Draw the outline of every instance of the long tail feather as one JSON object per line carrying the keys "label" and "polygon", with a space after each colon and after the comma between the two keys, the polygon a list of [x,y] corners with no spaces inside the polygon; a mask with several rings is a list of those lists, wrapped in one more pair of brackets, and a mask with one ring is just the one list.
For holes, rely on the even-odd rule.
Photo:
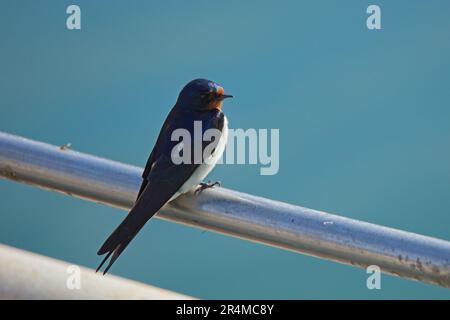
{"label": "long tail feather", "polygon": [[106,274],[107,272],[123,251],[133,239],[145,224],[146,220],[138,221],[141,223],[135,224],[136,221],[131,221],[134,225],[132,229],[129,226],[130,222],[132,216],[128,216],[117,228],[110,236],[105,242],[98,252],[97,254],[100,255],[107,254],[97,269],[97,271],[99,270],[112,254],[112,256],[108,264],[103,273]]}
{"label": "long tail feather", "polygon": [[100,270],[103,265],[107,260],[109,258],[113,251],[110,251],[105,257],[97,268],[96,271],[96,273]]}
{"label": "long tail feather", "polygon": [[[169,166],[163,161],[160,169],[155,169],[156,171],[161,170],[165,174],[155,174],[154,183],[146,183],[144,188],[133,207],[127,216],[108,238],[97,252],[98,256],[108,253],[98,268],[98,271],[112,253],[112,257],[103,274],[105,274],[127,246],[149,219],[153,217],[161,208],[177,191],[192,173],[195,167],[185,167]],[[166,177],[173,177],[174,181]]]}

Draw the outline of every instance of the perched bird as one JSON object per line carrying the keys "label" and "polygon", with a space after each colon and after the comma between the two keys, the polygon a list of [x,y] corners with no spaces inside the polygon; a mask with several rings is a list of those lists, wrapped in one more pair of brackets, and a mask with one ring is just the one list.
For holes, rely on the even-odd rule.
{"label": "perched bird", "polygon": [[[127,216],[108,238],[97,252],[98,256],[107,254],[97,269],[97,272],[112,254],[111,260],[103,273],[104,275],[148,220],[154,216],[166,203],[187,192],[197,187],[199,191],[216,185],[201,182],[213,168],[225,149],[228,133],[228,122],[222,110],[223,100],[233,96],[225,94],[223,87],[212,81],[204,79],[197,79],[190,82],[182,89],[174,106],[168,115],[161,129],[155,145],[149,157],[142,175],[143,180],[135,204]],[[202,141],[201,147],[203,151],[211,143],[216,143],[208,161],[191,161],[187,163],[175,164],[172,158],[172,152],[179,142],[172,140],[172,133],[178,129],[186,129],[193,137],[194,133],[194,125],[195,121],[201,121],[202,133],[211,128],[219,130],[220,135],[217,141]],[[193,144],[186,146],[192,149],[181,152],[190,151],[193,159],[195,153]]]}

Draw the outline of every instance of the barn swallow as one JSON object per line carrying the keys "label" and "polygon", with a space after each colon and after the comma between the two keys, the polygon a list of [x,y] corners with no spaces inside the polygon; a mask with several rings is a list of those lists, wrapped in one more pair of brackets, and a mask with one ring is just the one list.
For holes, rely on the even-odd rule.
{"label": "barn swallow", "polygon": [[[228,122],[222,110],[223,100],[233,96],[225,94],[223,87],[212,81],[204,79],[197,79],[190,82],[182,89],[174,106],[168,115],[160,131],[159,135],[148,160],[142,175],[143,180],[134,205],[123,221],[107,239],[98,251],[98,255],[107,254],[97,269],[97,272],[111,255],[113,255],[103,273],[105,274],[127,246],[149,219],[153,217],[167,202],[171,201],[180,195],[194,189],[200,185],[198,191],[214,185],[202,183],[203,180],[213,168],[223,153],[228,136]],[[194,135],[194,121],[201,121],[203,132],[212,128],[219,130],[220,134],[218,141],[216,141],[209,161],[192,161],[188,163],[174,164],[170,154],[179,141],[172,141],[172,134],[174,130],[182,128],[188,130],[190,134]],[[201,147],[203,151],[209,143],[202,141]]]}

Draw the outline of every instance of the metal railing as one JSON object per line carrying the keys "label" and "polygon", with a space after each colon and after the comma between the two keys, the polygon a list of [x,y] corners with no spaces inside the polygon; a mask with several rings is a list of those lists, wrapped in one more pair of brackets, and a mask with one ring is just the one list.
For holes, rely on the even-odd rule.
{"label": "metal railing", "polygon": [[107,277],[97,274],[94,270],[74,265],[70,263],[0,244],[0,299],[60,299],[64,300],[75,299],[121,299],[132,300],[136,299],[155,300],[165,300],[194,299],[188,296],[113,275]]}
{"label": "metal railing", "polygon": [[[330,260],[361,267],[377,265],[383,272],[445,287],[450,287],[450,242],[417,234],[368,223],[242,193],[224,188],[209,189],[197,196],[192,194],[183,195],[167,205],[158,213],[156,217],[214,231],[229,235]],[[4,133],[0,133],[0,176],[13,180],[39,186],[89,200],[126,209],[132,206],[141,182],[141,168],[97,157]]]}

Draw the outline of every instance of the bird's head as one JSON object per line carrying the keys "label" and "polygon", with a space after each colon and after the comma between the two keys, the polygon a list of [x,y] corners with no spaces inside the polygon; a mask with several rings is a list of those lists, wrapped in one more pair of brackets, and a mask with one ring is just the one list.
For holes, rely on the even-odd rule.
{"label": "bird's head", "polygon": [[204,79],[196,79],[189,82],[182,90],[179,95],[177,103],[185,107],[191,108],[200,111],[210,111],[216,109],[220,110],[222,108],[223,100],[227,98],[231,98],[234,96],[225,94],[223,87],[216,83],[216,82]]}

